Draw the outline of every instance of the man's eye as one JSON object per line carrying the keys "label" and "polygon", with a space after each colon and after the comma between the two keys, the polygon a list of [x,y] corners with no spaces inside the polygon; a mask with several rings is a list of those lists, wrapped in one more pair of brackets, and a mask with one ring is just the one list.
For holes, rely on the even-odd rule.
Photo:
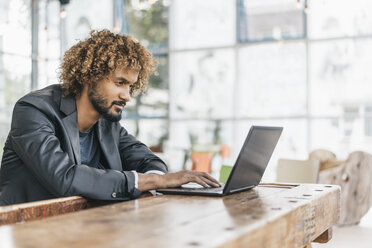
{"label": "man's eye", "polygon": [[120,82],[116,82],[116,84],[121,85],[123,85],[125,83],[121,81]]}

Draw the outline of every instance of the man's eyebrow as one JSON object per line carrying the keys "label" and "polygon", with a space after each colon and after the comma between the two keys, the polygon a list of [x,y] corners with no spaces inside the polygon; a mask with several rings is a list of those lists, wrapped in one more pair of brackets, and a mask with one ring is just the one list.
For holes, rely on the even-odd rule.
{"label": "man's eyebrow", "polygon": [[123,81],[127,83],[130,83],[126,78],[122,77],[117,77],[114,79],[118,80]]}

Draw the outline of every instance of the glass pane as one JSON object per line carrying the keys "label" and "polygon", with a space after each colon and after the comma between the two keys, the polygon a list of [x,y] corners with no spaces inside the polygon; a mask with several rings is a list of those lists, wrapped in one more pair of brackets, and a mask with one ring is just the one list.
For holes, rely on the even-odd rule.
{"label": "glass pane", "polygon": [[38,74],[38,89],[43,88],[49,85],[59,83],[58,79],[57,78],[57,71],[60,64],[60,60],[40,60],[38,64],[39,73]]}
{"label": "glass pane", "polygon": [[346,159],[349,154],[354,151],[360,150],[372,153],[372,139],[364,133],[365,118],[355,118],[351,123],[346,120],[340,119],[318,119],[312,120],[311,125],[311,150],[318,149],[326,149],[336,154],[339,160]]}
{"label": "glass pane", "polygon": [[271,158],[262,180],[266,182],[272,182],[276,180],[276,171],[277,163],[278,159],[282,158],[297,159],[307,159],[308,155],[307,148],[307,125],[305,119],[284,119],[280,120],[258,120],[242,121],[238,121],[235,128],[234,154],[234,158],[236,158],[247,135],[249,130],[252,125],[275,126],[280,126],[284,127],[282,134]]}
{"label": "glass pane", "polygon": [[121,24],[121,32],[129,34],[133,36],[141,42],[142,44],[150,49],[166,48],[168,45],[168,22],[169,0],[144,1],[124,0],[124,6],[122,6],[124,18]]}
{"label": "glass pane", "polygon": [[12,0],[10,1],[2,1],[1,6],[2,8],[0,14],[1,14],[0,21],[0,51],[15,55],[31,56],[31,1],[29,0]]}
{"label": "glass pane", "polygon": [[221,118],[232,117],[233,113],[233,94],[235,67],[234,53],[232,49],[222,49],[220,50],[193,52],[187,52],[173,53],[170,65],[170,81],[172,82],[171,93],[171,114],[172,118]]}
{"label": "glass pane", "polygon": [[346,0],[319,0],[315,1],[309,1],[309,12],[308,16],[309,24],[309,38],[327,38],[341,36],[359,35],[372,34],[372,17],[370,14],[372,10],[372,2],[369,0],[356,0],[352,1]]}
{"label": "glass pane", "polygon": [[128,132],[130,134],[134,136],[143,143],[150,147],[155,149],[157,151],[163,151],[164,142],[168,139],[168,134],[169,130],[168,119],[138,119],[140,120],[126,119],[125,118],[120,121],[120,123]]}
{"label": "glass pane", "polygon": [[120,122],[121,126],[123,126],[128,132],[130,134],[134,136],[137,136],[137,128],[138,124],[137,120],[132,119],[128,119],[124,117],[123,117]]}
{"label": "glass pane", "polygon": [[31,59],[28,57],[18,56],[14,56],[0,53],[0,157],[3,151],[3,146],[6,140],[10,127],[12,111],[17,100],[30,91],[31,63]]}
{"label": "glass pane", "polygon": [[30,90],[31,64],[31,7],[32,1],[28,0],[11,0],[7,1],[1,1],[0,6],[0,157],[3,152],[3,147],[10,129],[10,124],[12,112],[15,102],[23,95]]}
{"label": "glass pane", "polygon": [[79,40],[87,38],[91,29],[95,29],[99,30],[104,29],[113,29],[113,1],[89,0],[80,0],[78,1],[70,1],[70,3],[66,5],[67,16],[66,17],[66,32],[65,32],[67,44],[67,48],[71,47],[74,44]]}
{"label": "glass pane", "polygon": [[60,46],[59,19],[60,5],[58,1],[51,1],[43,0],[39,2],[39,38],[38,42],[39,46],[39,55],[41,59],[53,59],[55,60],[60,58]]}
{"label": "glass pane", "polygon": [[0,111],[4,118],[5,119],[0,118],[0,119],[10,121],[9,117],[11,115],[14,105],[18,99],[30,91],[31,58],[27,57],[19,56],[14,56],[0,53]]}
{"label": "glass pane", "polygon": [[171,121],[169,131],[169,139],[164,148],[165,157],[166,157],[172,171],[191,168],[191,161],[190,159],[192,151],[196,151],[203,152],[208,151],[213,154],[212,167],[213,172],[217,170],[221,164],[221,160],[215,160],[222,144],[232,147],[233,145],[233,121]]}
{"label": "glass pane", "polygon": [[364,102],[368,102],[371,97],[369,90],[372,79],[372,73],[369,67],[372,60],[372,39],[360,39],[356,40],[350,39],[345,40],[329,41],[312,43],[310,47],[310,83],[311,89],[310,93],[311,99],[310,111],[313,116],[339,116],[342,114],[344,107],[360,105]]}
{"label": "glass pane", "polygon": [[152,149],[156,150],[157,151],[163,151],[164,142],[168,139],[168,135],[169,129],[168,120],[164,119],[141,119],[140,121],[139,119],[139,124],[138,128],[139,132],[137,136],[139,140],[143,142]]}
{"label": "glass pane", "polygon": [[144,93],[139,95],[130,101],[125,109],[127,118],[150,117],[168,117],[169,101],[168,62],[168,56],[165,55],[160,57],[158,55],[156,58],[158,62],[157,72],[150,76],[148,90]]}
{"label": "glass pane", "polygon": [[163,152],[167,149],[165,147],[169,136],[169,121],[166,119],[141,119],[137,120],[129,119],[123,119],[120,123],[130,134],[134,136],[143,143],[145,144],[163,160],[169,166],[169,157]]}
{"label": "glass pane", "polygon": [[205,47],[225,46],[235,44],[235,22],[236,18],[235,9],[236,4],[234,0],[180,0],[174,0],[171,2],[170,29],[170,47],[173,49],[179,49]]}
{"label": "glass pane", "polygon": [[343,111],[343,120],[344,128],[343,126],[344,132],[344,136],[352,136],[353,132],[353,127],[359,115],[359,106],[344,106]]}
{"label": "glass pane", "polygon": [[238,82],[237,98],[238,104],[237,111],[238,117],[244,117],[295,116],[293,115],[302,116],[306,114],[306,68],[305,45],[301,42],[279,44],[267,44],[244,47],[239,49]]}
{"label": "glass pane", "polygon": [[48,78],[47,73],[48,69],[47,62],[44,61],[46,60],[39,60],[38,63],[38,89],[40,89],[47,85],[48,85]]}
{"label": "glass pane", "polygon": [[305,19],[302,8],[298,8],[297,2],[292,0],[238,0],[238,38],[240,42],[291,39],[302,38],[304,37],[305,23]]}
{"label": "glass pane", "polygon": [[364,128],[364,132],[366,136],[372,136],[372,105],[371,107],[370,105],[365,107],[365,119]]}
{"label": "glass pane", "polygon": [[311,128],[310,147],[310,151],[317,149],[325,149],[333,152],[338,154],[338,150],[342,137],[340,121],[337,117],[333,119],[315,119],[311,121]]}

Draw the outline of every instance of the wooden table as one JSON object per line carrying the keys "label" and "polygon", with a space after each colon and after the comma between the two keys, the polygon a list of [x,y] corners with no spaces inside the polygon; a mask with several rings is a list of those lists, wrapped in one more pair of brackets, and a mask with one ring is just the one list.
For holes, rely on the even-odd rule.
{"label": "wooden table", "polygon": [[65,247],[170,247],[305,247],[313,241],[326,242],[331,238],[331,227],[338,221],[340,213],[340,187],[332,185],[306,184],[301,185],[263,184],[251,190],[223,197],[178,196],[166,195],[145,198],[137,200],[113,204],[28,222],[21,224],[6,225],[0,227],[0,243],[2,248],[13,247],[41,248],[46,247],[58,248]]}

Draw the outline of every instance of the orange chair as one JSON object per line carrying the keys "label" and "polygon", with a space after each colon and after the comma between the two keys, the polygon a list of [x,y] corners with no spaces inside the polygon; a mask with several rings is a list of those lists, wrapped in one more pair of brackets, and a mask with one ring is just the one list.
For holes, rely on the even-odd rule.
{"label": "orange chair", "polygon": [[211,164],[212,156],[210,153],[204,152],[203,153],[199,152],[194,152],[191,157],[192,162],[192,166],[191,170],[210,173],[211,171]]}

